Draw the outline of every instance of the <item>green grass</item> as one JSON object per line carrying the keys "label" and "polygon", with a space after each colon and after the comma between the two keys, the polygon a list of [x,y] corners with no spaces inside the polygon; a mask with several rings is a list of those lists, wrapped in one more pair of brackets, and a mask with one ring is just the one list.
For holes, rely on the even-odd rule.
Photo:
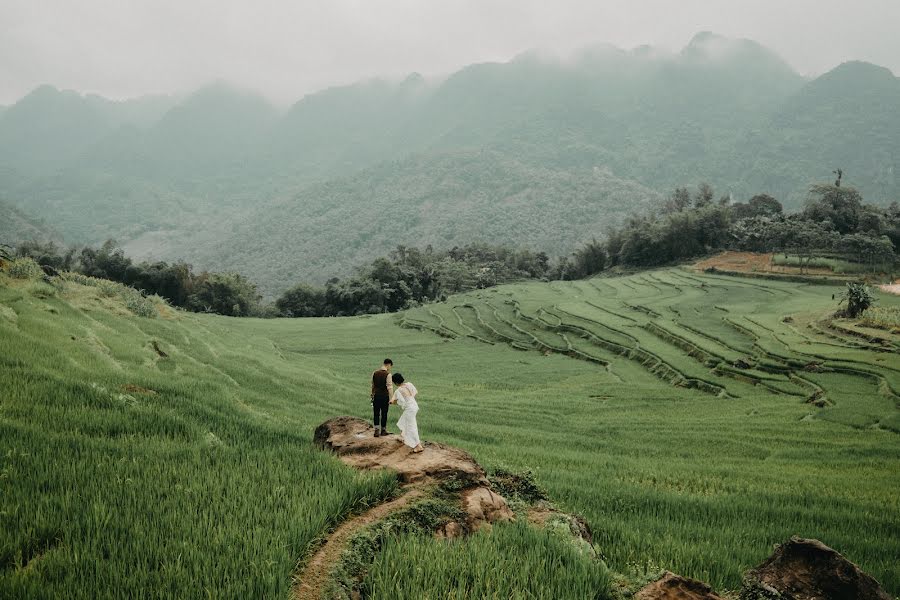
{"label": "green grass", "polygon": [[[392,480],[356,474],[309,444],[314,426],[337,413],[369,416],[368,376],[386,355],[420,390],[419,428],[424,439],[462,446],[488,468],[528,469],[561,508],[585,516],[610,569],[622,573],[659,566],[734,590],[743,571],[765,559],[774,544],[794,534],[822,539],[876,577],[893,594],[900,593],[900,503],[898,499],[900,359],[838,329],[814,328],[834,311],[833,287],[715,276],[670,269],[629,277],[511,285],[452,298],[446,303],[408,311],[406,328],[396,315],[339,319],[256,320],[181,313],[154,319],[132,316],[121,300],[71,282],[62,288],[0,278],[0,597],[286,597],[296,562],[342,515],[394,493]],[[481,577],[482,566],[509,565],[528,548],[528,561],[563,561],[589,580],[605,578],[596,562],[567,555],[544,534],[516,525],[451,545],[420,537],[398,536],[375,557],[394,577],[371,573],[366,586],[396,585],[405,597],[440,598],[501,583]],[[511,578],[500,597],[591,597],[548,578]],[[786,393],[714,370],[709,354],[729,362],[739,355],[754,362],[749,373]],[[685,386],[680,373],[723,387],[725,395]],[[830,404],[821,409],[804,402],[803,393],[822,388]],[[879,296],[879,307],[900,306],[900,297]],[[453,565],[470,560],[471,578]],[[581,354],[602,358],[609,366],[586,360]],[[660,331],[679,335],[677,345]]]}
{"label": "green grass", "polygon": [[888,307],[872,307],[866,310],[862,315],[860,321],[860,325],[871,327],[896,331],[900,329],[900,307],[896,306]]}
{"label": "green grass", "polygon": [[471,598],[528,600],[570,598],[601,600],[610,598],[610,575],[602,563],[588,559],[571,540],[550,530],[536,530],[522,523],[497,525],[492,532],[479,532],[467,538],[446,542],[422,535],[400,536],[388,540],[363,582],[362,591],[366,598],[390,598],[401,600],[443,599],[450,600],[467,600]]}
{"label": "green grass", "polygon": [[776,253],[773,257],[773,261],[774,265],[810,268],[827,268],[836,274],[857,274],[877,272],[890,272],[892,269],[892,265],[888,263],[878,263],[873,265],[851,262],[843,259],[824,257],[814,257],[808,260],[802,257],[794,255],[787,255]]}

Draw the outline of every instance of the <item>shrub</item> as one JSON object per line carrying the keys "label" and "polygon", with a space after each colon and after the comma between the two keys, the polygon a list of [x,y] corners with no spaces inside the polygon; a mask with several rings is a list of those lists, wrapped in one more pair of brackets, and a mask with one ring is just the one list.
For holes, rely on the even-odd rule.
{"label": "shrub", "polygon": [[126,308],[134,314],[138,316],[150,318],[157,316],[156,303],[152,300],[136,290],[122,286],[121,296]]}
{"label": "shrub", "polygon": [[868,309],[875,301],[875,297],[870,288],[864,284],[860,283],[847,283],[847,289],[842,295],[839,304],[846,302],[847,306],[844,312],[849,318],[855,318]]}
{"label": "shrub", "polygon": [[42,268],[36,261],[29,257],[14,259],[8,266],[7,271],[11,277],[19,279],[38,279],[44,275]]}
{"label": "shrub", "polygon": [[74,272],[63,272],[58,279],[91,287],[97,288],[102,296],[110,298],[119,298],[127,309],[137,316],[152,318],[158,315],[157,305],[166,304],[164,299],[157,295],[147,297],[140,291],[126,285],[104,279],[97,278]]}
{"label": "shrub", "polygon": [[531,503],[548,499],[547,493],[535,482],[533,472],[529,470],[516,473],[498,467],[489,477],[489,480],[496,491],[507,498],[520,498],[527,503]]}

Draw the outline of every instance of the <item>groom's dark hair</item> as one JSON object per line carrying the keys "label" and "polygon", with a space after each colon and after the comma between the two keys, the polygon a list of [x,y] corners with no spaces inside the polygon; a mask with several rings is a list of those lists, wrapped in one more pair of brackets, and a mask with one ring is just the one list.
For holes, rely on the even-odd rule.
{"label": "groom's dark hair", "polygon": [[385,365],[393,365],[393,361],[391,359],[387,358],[383,361],[384,366]]}

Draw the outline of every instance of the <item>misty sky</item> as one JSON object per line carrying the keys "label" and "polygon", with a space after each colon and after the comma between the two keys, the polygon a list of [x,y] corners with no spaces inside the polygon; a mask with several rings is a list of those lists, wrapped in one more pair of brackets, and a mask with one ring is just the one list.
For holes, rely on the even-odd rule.
{"label": "misty sky", "polygon": [[849,59],[868,60],[900,72],[900,0],[593,0],[282,0],[0,0],[0,104],[10,104],[41,83],[118,98],[157,92],[183,92],[220,78],[262,92],[280,104],[289,104],[312,90],[380,75],[398,77],[413,71],[440,76],[472,62],[507,60],[525,49],[542,48],[562,53],[603,41],[627,48],[649,43],[678,50],[698,31],[709,30],[732,37],[750,37],[774,49],[803,74],[819,74]]}

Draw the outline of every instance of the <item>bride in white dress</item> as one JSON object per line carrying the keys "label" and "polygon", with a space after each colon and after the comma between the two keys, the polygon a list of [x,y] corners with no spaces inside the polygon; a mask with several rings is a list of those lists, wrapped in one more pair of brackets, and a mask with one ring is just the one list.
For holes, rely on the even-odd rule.
{"label": "bride in white dress", "polygon": [[417,389],[411,382],[405,381],[401,373],[396,373],[391,376],[395,387],[394,395],[391,402],[400,406],[404,410],[397,423],[404,443],[413,449],[413,453],[419,453],[424,450],[419,437],[416,419],[418,408],[416,400]]}

